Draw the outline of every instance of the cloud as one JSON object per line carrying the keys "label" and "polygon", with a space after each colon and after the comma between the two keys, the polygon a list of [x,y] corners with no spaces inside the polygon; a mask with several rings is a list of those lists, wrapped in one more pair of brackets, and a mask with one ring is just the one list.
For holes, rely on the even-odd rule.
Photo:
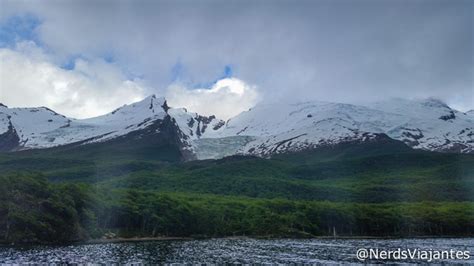
{"label": "cloud", "polygon": [[[474,109],[473,74],[473,48],[472,0],[427,0],[411,1],[407,0],[389,1],[365,0],[357,1],[303,0],[295,2],[288,0],[269,1],[231,0],[174,1],[166,0],[71,1],[61,2],[50,0],[41,1],[3,0],[0,12],[0,23],[7,23],[7,29],[16,29],[20,24],[25,31],[32,30],[32,34],[6,34],[11,37],[37,38],[54,56],[52,60],[60,65],[71,56],[80,55],[98,60],[109,54],[116,65],[130,77],[141,76],[147,94],[162,94],[176,76],[173,66],[182,65],[185,71],[179,73],[191,84],[206,84],[216,79],[226,65],[232,65],[232,75],[250,84],[257,84],[262,99],[275,101],[320,100],[342,102],[355,102],[377,100],[387,97],[417,98],[422,97],[438,97],[452,105]],[[23,17],[23,14],[31,14],[27,18],[35,23],[8,23],[10,16]]]}
{"label": "cloud", "polygon": [[139,80],[128,80],[118,67],[101,60],[94,60],[76,59],[74,68],[70,70],[65,70],[52,63],[48,55],[33,43],[29,42],[21,42],[13,49],[4,48],[0,50],[0,101],[11,107],[47,106],[60,113],[75,118],[85,118],[107,113],[111,111],[118,106],[142,99],[145,91]]}
{"label": "cloud", "polygon": [[245,83],[245,82],[236,78],[225,78],[218,81],[209,89],[189,89],[181,85],[173,85],[169,87],[166,94],[166,98],[171,107],[185,107],[189,110],[204,115],[215,115],[221,119],[227,119],[247,110],[255,105],[259,99],[259,95],[256,87]]}

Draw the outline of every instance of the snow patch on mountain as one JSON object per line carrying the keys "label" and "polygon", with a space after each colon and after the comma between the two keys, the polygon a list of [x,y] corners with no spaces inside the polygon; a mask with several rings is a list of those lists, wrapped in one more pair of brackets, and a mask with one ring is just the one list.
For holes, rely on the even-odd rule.
{"label": "snow patch on mountain", "polygon": [[230,137],[212,138],[204,138],[196,139],[192,141],[193,150],[198,160],[209,159],[223,158],[224,157],[242,153],[242,148],[246,146],[251,141],[255,140],[255,137],[247,136],[228,136]]}
{"label": "snow patch on mountain", "polygon": [[415,100],[393,99],[394,100],[380,102],[372,104],[371,107],[388,113],[400,115],[403,119],[395,122],[391,129],[385,132],[391,137],[404,142],[413,148],[436,151],[474,152],[474,121],[473,117],[468,116],[463,113],[453,109],[441,101],[436,99]]}
{"label": "snow patch on mountain", "polygon": [[45,107],[40,107],[38,108],[12,108],[0,110],[5,115],[6,115],[11,123],[20,139],[20,145],[30,148],[33,148],[38,146],[43,147],[42,142],[50,142],[50,139],[46,135],[46,133],[67,125],[71,120]]}

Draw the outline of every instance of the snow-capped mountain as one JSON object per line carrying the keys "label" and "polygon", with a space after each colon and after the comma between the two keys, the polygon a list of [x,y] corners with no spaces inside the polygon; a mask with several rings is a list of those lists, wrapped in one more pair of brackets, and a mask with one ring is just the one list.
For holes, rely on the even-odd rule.
{"label": "snow-capped mountain", "polygon": [[187,142],[197,138],[207,130],[220,127],[224,122],[211,117],[201,116],[195,113],[188,112],[184,108],[174,109],[168,107],[164,98],[158,98],[153,95],[139,102],[123,106],[106,115],[88,119],[76,119],[68,118],[44,107],[34,108],[9,108],[4,105],[0,105],[0,150],[7,151],[43,148],[48,148],[72,144],[83,145],[111,140],[135,132],[147,129],[167,118],[171,119],[179,128],[181,132],[174,133],[182,139],[182,149],[189,150]]}
{"label": "snow-capped mountain", "polygon": [[68,145],[85,145],[93,143],[102,143],[133,134],[134,138],[143,134],[160,137],[159,132],[164,131],[174,135],[178,140],[179,149],[187,154],[186,159],[198,159],[217,158],[237,154],[247,154],[261,156],[268,156],[278,153],[292,152],[347,142],[360,142],[375,141],[388,137],[403,142],[412,148],[435,151],[474,153],[474,117],[471,112],[463,113],[453,109],[436,99],[410,100],[397,99],[369,104],[365,106],[339,103],[320,102],[316,101],[300,103],[261,104],[224,122],[212,116],[207,117],[188,111],[184,108],[170,108],[164,99],[151,96],[139,102],[124,106],[106,115],[83,120],[67,118],[47,108],[9,108],[0,104],[0,151],[46,148]]}
{"label": "snow-capped mountain", "polygon": [[470,115],[451,108],[440,100],[435,99],[417,100],[411,101],[400,99],[392,99],[394,100],[375,103],[371,107],[388,113],[400,116],[401,120],[395,120],[392,128],[389,128],[385,133],[392,138],[403,141],[408,145],[414,148],[435,151],[448,151],[470,153],[474,152],[474,117]]}
{"label": "snow-capped mountain", "polygon": [[345,142],[374,140],[383,133],[393,139],[402,141],[409,146],[416,149],[470,153],[474,152],[474,120],[472,116],[452,109],[441,101],[435,99],[417,100],[392,99],[388,101],[374,103],[367,106],[360,106],[348,104],[321,102],[308,102],[293,104],[286,103],[267,105],[260,105],[229,120],[223,128],[216,132],[211,132],[212,138],[223,137],[247,136],[252,137],[237,152],[263,156],[279,153],[310,149]]}

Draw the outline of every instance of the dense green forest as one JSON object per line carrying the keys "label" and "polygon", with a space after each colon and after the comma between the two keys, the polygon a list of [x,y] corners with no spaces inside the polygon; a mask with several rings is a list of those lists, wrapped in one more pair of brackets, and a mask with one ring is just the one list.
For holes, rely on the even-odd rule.
{"label": "dense green forest", "polygon": [[20,242],[57,242],[78,241],[101,237],[110,231],[122,237],[141,236],[168,236],[215,237],[241,235],[267,237],[297,237],[330,236],[335,233],[340,236],[474,236],[474,155],[466,155],[414,151],[396,143],[387,143],[383,145],[346,145],[292,154],[274,156],[270,159],[236,156],[215,160],[181,162],[151,158],[134,154],[113,154],[109,156],[69,152],[62,154],[49,151],[0,154],[0,241],[5,243]]}

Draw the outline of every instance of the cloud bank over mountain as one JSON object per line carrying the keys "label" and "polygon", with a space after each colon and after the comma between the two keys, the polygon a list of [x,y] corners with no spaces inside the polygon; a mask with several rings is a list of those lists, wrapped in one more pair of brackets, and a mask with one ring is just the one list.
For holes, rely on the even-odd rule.
{"label": "cloud bank over mountain", "polygon": [[118,106],[142,99],[145,91],[139,80],[127,80],[118,68],[101,60],[89,61],[77,59],[74,68],[69,70],[62,69],[51,62],[41,49],[30,43],[20,43],[15,50],[5,49],[0,49],[0,72],[2,89],[0,95],[1,102],[16,107],[47,106],[70,117],[81,118],[91,117],[109,112]]}
{"label": "cloud bank over mountain", "polygon": [[[153,93],[173,97],[173,102],[186,104],[189,109],[200,108],[205,114],[210,98],[215,104],[224,103],[215,114],[226,116],[239,111],[257,99],[273,102],[277,101],[318,100],[356,103],[383,99],[389,97],[417,98],[436,97],[463,111],[474,109],[473,74],[473,10],[471,1],[458,0],[382,1],[369,0],[357,1],[244,1],[111,1],[46,1],[38,2],[1,0],[0,5],[0,46],[4,53],[12,53],[26,61],[48,66],[51,72],[40,71],[31,76],[39,75],[37,90],[49,91],[58,98],[35,95],[23,100],[10,96],[15,93],[25,95],[35,90],[25,88],[24,82],[12,83],[9,63],[2,62],[2,77],[0,85],[0,101],[10,105],[29,105],[33,99],[43,99],[44,105],[71,110],[71,114],[82,117],[102,113],[116,106]],[[235,77],[251,88],[243,98],[228,90],[212,91],[217,80]],[[55,89],[50,78],[44,78],[45,72],[52,73],[62,81],[68,76],[75,82],[58,82],[66,89]],[[26,42],[33,43],[45,58],[18,49],[19,43]],[[223,76],[222,71],[229,67],[232,75]],[[29,69],[15,61],[25,72]],[[46,83],[53,88],[45,89]]]}
{"label": "cloud bank over mountain", "polygon": [[184,106],[195,112],[205,115],[218,115],[219,118],[224,119],[228,119],[254,106],[259,101],[259,95],[257,89],[236,78],[226,78],[218,81],[209,89],[204,88],[198,89],[188,89],[182,86],[176,85],[170,86],[167,92],[166,97],[170,105],[178,107]]}

